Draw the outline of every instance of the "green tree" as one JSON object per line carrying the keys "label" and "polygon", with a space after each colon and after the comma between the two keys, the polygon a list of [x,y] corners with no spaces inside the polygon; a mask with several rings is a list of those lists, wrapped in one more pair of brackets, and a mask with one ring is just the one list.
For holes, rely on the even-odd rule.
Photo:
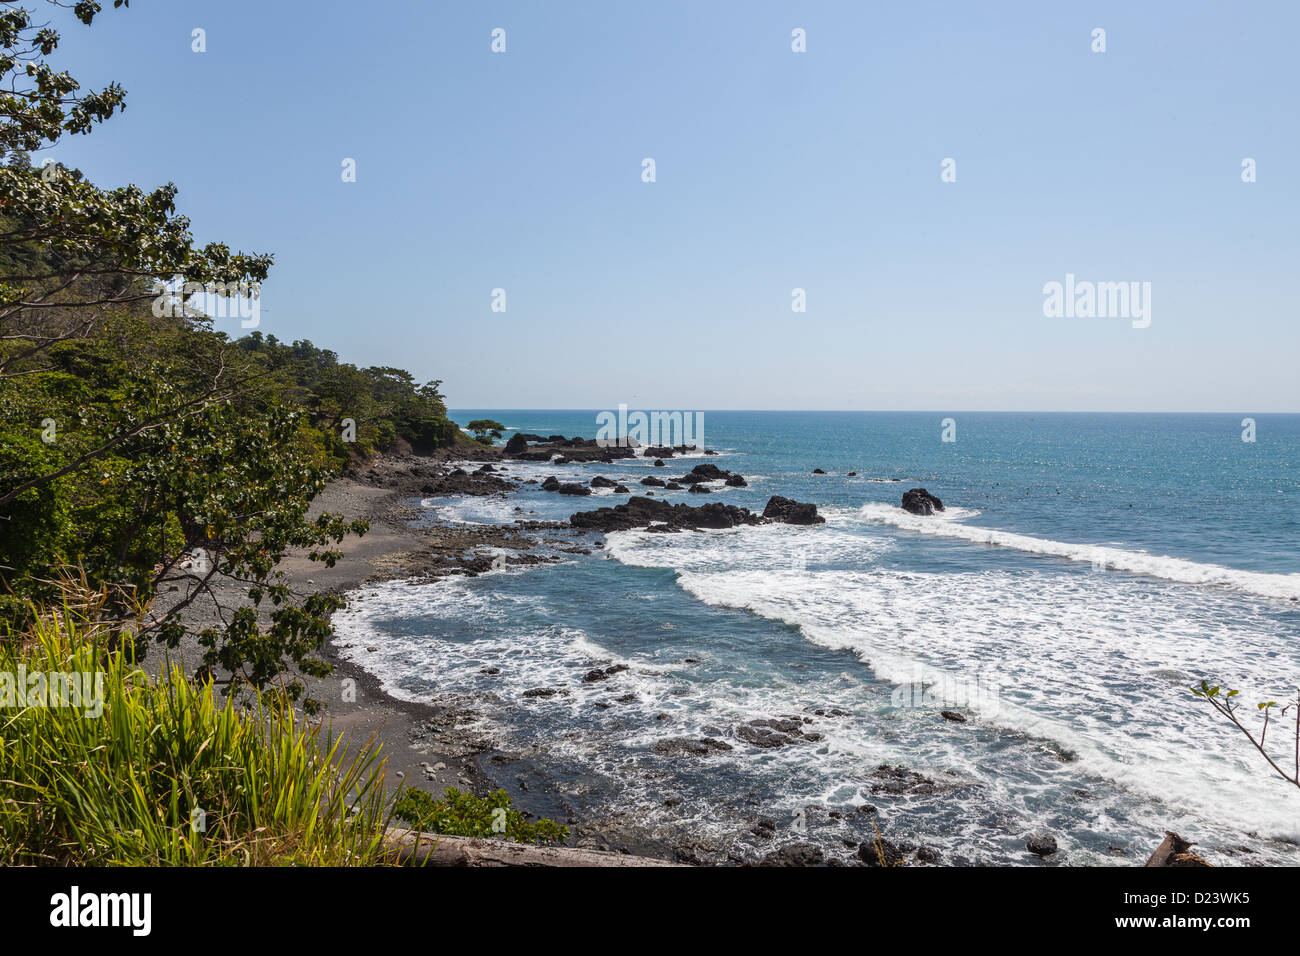
{"label": "green tree", "polygon": [[491,445],[494,440],[500,439],[506,426],[491,419],[478,419],[468,423],[467,427],[476,441],[486,445]]}
{"label": "green tree", "polygon": [[[328,672],[316,653],[329,632],[328,614],[339,602],[330,596],[295,597],[275,567],[291,548],[332,565],[342,536],[365,526],[330,514],[307,518],[309,504],[339,462],[284,379],[210,329],[189,291],[253,287],[267,275],[272,257],[234,253],[218,242],[195,248],[186,219],[175,212],[173,184],[147,192],[134,185],[101,190],[74,170],[34,167],[28,153],[47,148],[66,134],[85,134],[125,105],[120,86],[83,93],[76,79],[46,62],[59,46],[59,34],[18,4],[0,6],[0,146],[9,156],[0,170],[0,630],[12,627],[58,590],[49,582],[70,566],[117,596],[110,608],[122,616],[164,594],[138,628],[139,640],[178,643],[184,609],[205,594],[215,602],[218,620],[201,634],[206,669],[229,672],[230,686],[278,687],[298,699],[303,685],[285,674],[291,664],[310,676]],[[91,25],[102,5],[82,0],[70,8],[81,24]],[[243,597],[228,598],[214,586],[218,576],[241,586]],[[308,349],[306,357],[327,369],[331,360]],[[161,281],[181,282],[170,295]]]}

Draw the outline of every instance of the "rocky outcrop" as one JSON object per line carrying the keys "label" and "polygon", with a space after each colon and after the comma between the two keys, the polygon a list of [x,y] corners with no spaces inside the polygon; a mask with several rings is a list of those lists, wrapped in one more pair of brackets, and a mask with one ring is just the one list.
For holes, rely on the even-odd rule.
{"label": "rocky outcrop", "polygon": [[572,515],[570,519],[571,526],[584,530],[611,531],[645,528],[663,531],[730,528],[740,525],[761,523],[761,518],[744,508],[713,502],[696,507],[638,496],[634,496],[627,503]]}
{"label": "rocky outcrop", "polygon": [[724,480],[732,476],[731,472],[721,469],[710,463],[695,466],[688,474],[673,480],[685,485],[694,484],[717,480]]}
{"label": "rocky outcrop", "polygon": [[699,450],[696,445],[690,445],[683,444],[675,446],[647,446],[644,451],[644,457],[665,458],[669,458],[673,457],[675,453],[685,453]]}
{"label": "rocky outcrop", "polygon": [[904,862],[904,854],[897,846],[882,837],[877,837],[874,841],[860,843],[858,848],[857,855],[862,864],[871,867],[886,867],[902,866]]}
{"label": "rocky outcrop", "polygon": [[592,488],[613,488],[617,486],[617,483],[600,475],[596,475],[589,483]]}
{"label": "rocky outcrop", "polygon": [[470,474],[459,467],[419,487],[419,492],[426,496],[460,495],[483,496],[514,490],[517,485],[492,473],[485,473],[481,469]]}
{"label": "rocky outcrop", "polygon": [[603,669],[596,668],[588,672],[583,678],[584,682],[591,683],[603,681],[608,679],[618,673],[625,671],[629,669],[628,665],[613,665]]}
{"label": "rocky outcrop", "polygon": [[504,450],[507,457],[528,461],[548,461],[558,455],[562,462],[609,462],[636,456],[637,442],[630,438],[619,444],[608,444],[585,438],[566,438],[562,435],[542,436],[521,433],[517,433],[508,440]]}
{"label": "rocky outcrop", "polygon": [[670,533],[683,530],[718,529],[769,522],[781,522],[810,525],[824,522],[824,518],[817,515],[816,506],[773,496],[761,517],[745,508],[714,502],[698,506],[675,504],[643,496],[633,496],[627,503],[574,514],[570,518],[570,525],[575,528],[605,532],[643,528],[654,531]]}
{"label": "rocky outcrop", "polygon": [[707,737],[697,739],[682,737],[661,739],[652,746],[655,753],[664,756],[690,756],[697,757],[706,756],[713,753],[729,751],[733,749],[730,745],[723,741]]}
{"label": "rocky outcrop", "polygon": [[944,510],[944,506],[939,498],[931,494],[923,488],[913,488],[905,492],[902,497],[902,507],[910,513],[923,516],[928,516]]}
{"label": "rocky outcrop", "polygon": [[804,733],[802,719],[786,717],[788,718],[765,718],[752,720],[735,728],[733,732],[736,738],[755,747],[762,749],[772,749],[791,745],[800,742],[812,742],[822,740],[822,735],[818,733]]}
{"label": "rocky outcrop", "polygon": [[825,519],[819,515],[815,504],[798,502],[781,496],[772,496],[765,507],[763,513],[763,517],[771,521],[800,525],[808,525],[824,523]]}
{"label": "rocky outcrop", "polygon": [[765,867],[802,867],[819,866],[825,863],[825,853],[815,845],[807,842],[790,843],[764,856],[759,865]]}

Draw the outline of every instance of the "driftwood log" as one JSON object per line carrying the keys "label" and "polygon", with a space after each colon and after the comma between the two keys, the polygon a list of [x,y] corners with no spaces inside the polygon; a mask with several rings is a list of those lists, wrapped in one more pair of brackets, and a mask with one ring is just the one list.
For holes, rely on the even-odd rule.
{"label": "driftwood log", "polygon": [[1214,866],[1190,850],[1194,844],[1183,839],[1171,831],[1167,831],[1165,838],[1146,862],[1145,867],[1211,867]]}
{"label": "driftwood log", "polygon": [[395,862],[408,865],[483,867],[656,867],[680,865],[666,861],[611,852],[577,848],[540,846],[502,841],[431,834],[402,828],[389,828],[386,842],[387,848]]}

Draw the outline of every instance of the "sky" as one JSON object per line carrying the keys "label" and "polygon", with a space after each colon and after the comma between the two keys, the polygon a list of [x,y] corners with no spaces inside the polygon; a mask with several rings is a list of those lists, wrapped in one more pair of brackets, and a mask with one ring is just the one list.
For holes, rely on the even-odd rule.
{"label": "sky", "polygon": [[[54,60],[90,87],[120,81],[128,108],[87,137],[67,138],[47,154],[106,186],[175,184],[196,238],[277,257],[261,297],[260,330],[286,341],[306,338],[357,364],[403,366],[421,380],[440,379],[450,406],[466,408],[839,409],[1300,412],[1300,125],[1298,121],[1300,5],[1293,2],[995,3],[760,2],[735,0],[552,2],[138,0],[85,28],[54,12],[65,38]],[[1045,315],[1046,284],[1133,281],[1150,290],[1146,319]],[[505,289],[505,312],[493,311],[493,289]],[[505,30],[505,52],[493,52],[493,30]],[[1243,160],[1254,160],[1255,182],[1243,182]]]}

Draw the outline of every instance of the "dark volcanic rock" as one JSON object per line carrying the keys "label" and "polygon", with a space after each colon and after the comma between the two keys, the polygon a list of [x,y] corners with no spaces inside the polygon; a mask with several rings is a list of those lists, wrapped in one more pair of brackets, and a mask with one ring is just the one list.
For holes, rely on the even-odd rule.
{"label": "dark volcanic rock", "polygon": [[618,673],[625,671],[629,669],[628,665],[613,665],[604,669],[596,668],[590,671],[584,676],[583,681],[589,683],[603,681]]}
{"label": "dark volcanic rock", "polygon": [[660,523],[668,525],[666,529],[729,528],[744,524],[759,524],[761,519],[746,509],[717,502],[713,502],[695,507],[683,504],[673,505],[666,501],[634,496],[627,503],[572,515],[570,519],[571,526],[586,530],[612,531],[646,527],[653,524],[658,531]]}
{"label": "dark volcanic rock", "polygon": [[543,481],[539,487],[543,490],[550,491],[557,491],[561,484],[556,476],[550,476]]}
{"label": "dark volcanic rock", "polygon": [[769,749],[786,746],[803,741],[814,741],[823,738],[820,734],[803,734],[803,721],[793,718],[765,718],[752,720],[735,728],[734,733],[737,739],[763,749]]}
{"label": "dark volcanic rock", "polygon": [[592,494],[591,489],[587,486],[575,483],[565,483],[560,485],[555,489],[559,494],[585,496]]}
{"label": "dark volcanic rock", "polygon": [[656,459],[653,463],[653,467],[666,467],[665,462],[661,459]]}
{"label": "dark volcanic rock", "polygon": [[603,461],[608,462],[635,456],[637,444],[634,440],[628,439],[620,443],[606,443],[595,439],[567,438],[561,435],[541,436],[517,432],[505,445],[505,454],[510,457],[530,461],[546,461],[559,454],[561,462],[582,462]]}
{"label": "dark volcanic rock", "polygon": [[827,473],[822,469],[816,468],[811,473],[815,474],[823,475]]}
{"label": "dark volcanic rock", "polygon": [[689,488],[689,492],[699,494],[707,494],[712,492],[701,484],[692,484]]}
{"label": "dark volcanic rock", "polygon": [[731,473],[725,480],[725,484],[730,487],[747,487],[748,483],[744,477],[736,473]]}
{"label": "dark volcanic rock", "polygon": [[614,493],[619,494],[630,494],[630,490],[626,486],[622,484],[617,484],[614,489]]}
{"label": "dark volcanic rock", "polygon": [[561,693],[568,693],[560,689],[544,687],[545,688],[535,688],[524,691],[522,696],[533,698],[548,698]]}
{"label": "dark volcanic rock", "polygon": [[611,480],[598,475],[590,481],[590,486],[593,488],[615,488],[617,483]]}
{"label": "dark volcanic rock", "polygon": [[901,866],[904,858],[902,851],[896,846],[882,837],[877,837],[875,841],[861,843],[858,848],[858,857],[863,864],[870,867],[891,866]]}
{"label": "dark volcanic rock", "polygon": [[652,476],[648,476],[640,480],[640,484],[647,486],[660,487],[664,487],[665,483],[662,479],[656,478]]}
{"label": "dark volcanic rock", "polygon": [[722,469],[710,463],[706,463],[696,466],[687,474],[674,480],[683,484],[693,484],[716,480],[723,480],[729,477],[731,473]]}
{"label": "dark volcanic rock", "polygon": [[938,511],[943,511],[944,507],[940,499],[930,494],[923,488],[914,488],[905,492],[902,497],[902,508],[913,514],[925,516],[931,515]]}
{"label": "dark volcanic rock", "polygon": [[1037,833],[1030,836],[1026,845],[1029,852],[1040,857],[1045,857],[1056,853],[1058,849],[1057,842],[1052,835],[1045,833]]}
{"label": "dark volcanic rock", "polygon": [[800,503],[781,496],[772,496],[765,507],[763,513],[763,517],[771,520],[799,525],[807,525],[824,523],[825,519],[818,515],[816,505],[809,503]]}
{"label": "dark volcanic rock", "polygon": [[516,486],[510,481],[493,474],[484,472],[480,469],[472,474],[457,468],[420,487],[420,493],[427,496],[458,495],[485,496],[513,490]]}
{"label": "dark volcanic rock", "polygon": [[654,753],[664,756],[706,756],[712,753],[728,751],[733,749],[730,745],[723,741],[707,737],[698,739],[682,737],[660,739],[653,746]]}
{"label": "dark volcanic rock", "polygon": [[948,721],[963,723],[967,721],[967,718],[959,712],[950,710],[941,710],[941,716]]}
{"label": "dark volcanic rock", "polygon": [[871,774],[870,793],[933,795],[953,789],[956,784],[944,784],[905,767],[882,764]]}
{"label": "dark volcanic rock", "polygon": [[674,481],[670,481],[663,485],[665,490],[682,490],[683,486]]}
{"label": "dark volcanic rock", "polygon": [[821,849],[811,843],[801,842],[786,845],[768,854],[762,860],[759,866],[801,867],[822,865],[825,861],[824,853]]}

